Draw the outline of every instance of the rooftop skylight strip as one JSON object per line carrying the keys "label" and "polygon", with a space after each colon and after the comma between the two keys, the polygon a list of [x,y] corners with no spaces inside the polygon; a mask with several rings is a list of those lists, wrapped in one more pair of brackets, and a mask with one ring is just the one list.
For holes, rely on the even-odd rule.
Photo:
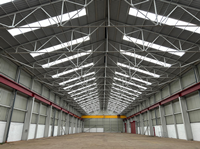
{"label": "rooftop skylight strip", "polygon": [[14,1],[15,0],[0,0],[0,5]]}
{"label": "rooftop skylight strip", "polygon": [[121,88],[123,88],[127,90],[132,91],[139,94],[141,94],[143,93],[136,90],[134,90],[130,88],[124,86],[114,83],[112,84]]}
{"label": "rooftop skylight strip", "polygon": [[[37,51],[35,51],[29,54],[33,57],[36,57],[42,55],[46,53],[48,53],[62,49],[66,47],[70,47],[69,46],[78,44],[82,42],[85,42],[91,39],[90,38],[89,36],[85,36],[68,42],[63,43],[50,47]],[[65,58],[62,59],[57,62],[58,64],[61,63],[63,62],[61,61],[68,61],[82,56],[90,54],[92,51],[90,50],[82,53],[80,53],[76,54],[76,55]],[[56,61],[52,62],[51,63],[52,66],[57,64],[54,62]],[[50,66],[46,64],[43,66],[42,64],[43,68]]]}
{"label": "rooftop skylight strip", "polygon": [[[39,29],[41,27],[45,27],[57,24],[59,24],[59,21],[57,20],[61,20],[62,17],[62,22],[63,22],[67,21],[71,19],[75,19],[86,15],[86,9],[84,8],[84,9],[80,10],[82,9],[77,10],[67,13],[46,19],[36,22],[31,23],[26,25],[21,26],[18,28],[9,29],[8,32],[13,36],[15,36],[26,33]],[[0,0],[4,2],[5,0]],[[1,5],[2,2],[0,2]],[[6,2],[7,1],[9,0],[6,0]],[[71,18],[72,17],[74,18]]]}
{"label": "rooftop skylight strip", "polygon": [[[138,10],[134,8],[130,8],[129,12],[129,16],[130,15],[144,19],[148,19],[149,17],[152,21],[157,22],[161,22],[162,20],[162,24],[168,25],[170,26],[174,26],[178,28],[192,32],[194,32],[200,34],[200,27],[195,24],[187,22],[180,20],[179,20],[165,16],[161,15],[157,15],[157,19],[156,16],[156,14],[154,13],[142,10]],[[191,26],[193,27],[190,27]]]}
{"label": "rooftop skylight strip", "polygon": [[92,50],[91,50],[84,52],[73,55],[68,57],[53,61],[54,62],[47,63],[41,66],[44,68],[50,68],[52,66],[62,63],[75,59],[81,57],[88,55],[92,53]]}
{"label": "rooftop skylight strip", "polygon": [[126,65],[118,62],[117,65],[122,67],[136,71],[144,74],[152,76],[156,78],[159,78],[160,76],[160,75],[153,73],[152,73],[148,71],[137,68]]}
{"label": "rooftop skylight strip", "polygon": [[85,80],[81,82],[68,86],[62,89],[64,89],[64,90],[77,86],[88,82],[96,79],[95,77],[93,78],[91,78],[87,80]]}
{"label": "rooftop skylight strip", "polygon": [[119,78],[114,77],[115,80],[128,84],[142,89],[146,90],[147,88],[137,84],[126,81]]}
{"label": "rooftop skylight strip", "polygon": [[85,77],[87,77],[91,75],[94,75],[96,73],[94,72],[90,72],[92,73],[85,74],[79,77],[78,77],[71,79],[68,80],[63,82],[59,83],[59,85],[65,85],[67,83],[75,81]]}
{"label": "rooftop skylight strip", "polygon": [[84,95],[80,97],[74,98],[74,100],[76,100],[78,102],[85,99],[90,98],[94,96],[98,95],[96,90],[95,92],[91,92]]}
{"label": "rooftop skylight strip", "polygon": [[92,86],[96,85],[96,83],[95,83],[88,85],[84,87],[74,90],[73,90],[70,92],[67,93],[70,94],[78,91],[83,90]]}
{"label": "rooftop skylight strip", "polygon": [[129,97],[124,94],[120,93],[121,92],[116,92],[112,90],[111,89],[111,94],[117,95],[119,97],[125,98],[130,100],[134,100],[136,98]]}
{"label": "rooftop skylight strip", "polygon": [[152,63],[165,67],[169,67],[168,68],[172,66],[172,65],[165,62],[160,61],[150,58],[149,58],[145,56],[143,56],[133,53],[122,50],[120,50],[120,54],[121,53],[128,56],[134,57],[138,59],[139,59]]}
{"label": "rooftop skylight strip", "polygon": [[76,94],[72,94],[71,97],[77,96],[89,91],[91,91],[97,89],[96,86],[95,88],[91,88],[83,91]]}
{"label": "rooftop skylight strip", "polygon": [[133,100],[131,100],[128,98],[126,98],[122,96],[112,93],[110,95],[117,97],[115,98],[120,98],[131,102],[136,98],[133,98]]}
{"label": "rooftop skylight strip", "polygon": [[151,85],[153,84],[149,82],[141,79],[139,79],[135,77],[130,77],[130,76],[119,72],[115,72],[116,75],[119,75],[124,77],[129,78],[136,81],[144,83],[147,85]]}
{"label": "rooftop skylight strip", "polygon": [[[91,96],[89,96],[93,98],[85,100],[83,99],[79,101],[76,102],[81,103],[82,103],[86,101],[95,100],[98,98],[97,95],[93,95],[93,97]],[[86,98],[85,97],[85,99],[86,99]]]}
{"label": "rooftop skylight strip", "polygon": [[117,98],[111,96],[110,99],[110,101],[115,101],[113,102],[117,101],[115,102],[120,102],[128,104],[130,104],[130,102],[127,102],[123,100],[121,100]]}
{"label": "rooftop skylight strip", "polygon": [[90,63],[85,65],[84,65],[77,68],[72,69],[67,71],[64,71],[64,72],[53,75],[52,78],[59,78],[61,76],[74,72],[82,69],[85,68],[89,67],[94,65],[94,63]]}
{"label": "rooftop skylight strip", "polygon": [[124,40],[135,43],[142,45],[144,44],[144,46],[148,46],[152,48],[160,51],[167,52],[174,55],[180,56],[180,57],[184,55],[185,53],[186,52],[178,51],[178,50],[167,47],[153,43],[146,41],[144,41],[140,39],[128,36],[123,36],[123,40]]}
{"label": "rooftop skylight strip", "polygon": [[112,89],[123,92],[132,96],[134,96],[138,97],[138,95],[136,94],[131,93],[125,90],[114,87],[112,87]]}

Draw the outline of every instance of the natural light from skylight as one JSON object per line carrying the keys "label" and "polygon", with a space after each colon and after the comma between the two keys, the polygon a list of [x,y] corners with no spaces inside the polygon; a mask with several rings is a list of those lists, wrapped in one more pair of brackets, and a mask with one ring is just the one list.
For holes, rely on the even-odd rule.
{"label": "natural light from skylight", "polygon": [[89,67],[94,65],[94,63],[88,63],[90,64],[83,65],[77,68],[72,69],[67,71],[64,71],[64,72],[53,75],[52,78],[59,78],[61,76],[74,72],[82,69],[85,68]]}
{"label": "natural light from skylight", "polygon": [[141,45],[148,46],[152,48],[163,52],[167,52],[174,55],[180,56],[180,57],[184,55],[186,53],[182,51],[178,51],[178,50],[163,46],[153,43],[146,41],[144,41],[140,39],[128,36],[125,36],[124,34],[123,39],[124,40],[135,43]]}
{"label": "natural light from skylight", "polygon": [[148,18],[155,22],[161,22],[162,20],[162,24],[168,25],[170,26],[174,26],[181,29],[191,31],[189,32],[194,32],[200,34],[200,27],[195,24],[194,24],[187,22],[179,20],[165,16],[161,15],[157,15],[157,20],[156,18],[156,14],[154,13],[142,10],[138,10],[134,8],[130,8],[129,12],[129,16],[130,15],[144,19],[148,20]]}
{"label": "natural light from skylight", "polygon": [[[52,53],[50,52],[56,51],[62,49],[66,47],[68,47],[72,45],[81,44],[79,43],[85,42],[90,40],[90,37],[89,36],[85,36],[74,40],[63,43],[47,48],[40,50],[30,53],[30,54],[32,57],[36,57],[47,53]],[[91,53],[92,51],[90,50],[82,53],[79,53],[73,56],[67,57],[69,58],[65,58],[59,63],[62,63],[62,61],[67,61],[73,59],[77,58],[75,57],[80,57]],[[44,66],[42,67],[45,68],[45,66],[48,67],[48,64],[47,64]],[[51,63],[55,63],[56,66],[56,63],[54,62]]]}
{"label": "natural light from skylight", "polygon": [[165,62],[160,61],[155,59],[144,56],[143,56],[133,53],[122,50],[120,50],[120,54],[121,53],[125,55],[133,57],[139,59],[152,63],[165,67],[169,67],[168,68],[172,66],[172,65]]}
{"label": "natural light from skylight", "polygon": [[[10,29],[7,31],[13,36],[15,36],[29,32],[39,29],[41,27],[45,27],[53,25],[58,24],[61,22],[59,21],[63,22],[67,21],[71,19],[73,19],[87,15],[86,14],[86,10],[85,8],[81,10],[80,9],[78,10],[67,13],[66,13],[62,15],[57,16],[46,19],[36,22],[31,23],[26,25],[20,26],[18,27],[20,28],[16,28]],[[71,18],[72,17],[74,18]]]}
{"label": "natural light from skylight", "polygon": [[126,65],[118,62],[117,65],[122,67],[136,71],[144,74],[149,75],[153,77],[158,78],[160,77],[160,75],[153,73],[152,73],[148,71],[137,68]]}

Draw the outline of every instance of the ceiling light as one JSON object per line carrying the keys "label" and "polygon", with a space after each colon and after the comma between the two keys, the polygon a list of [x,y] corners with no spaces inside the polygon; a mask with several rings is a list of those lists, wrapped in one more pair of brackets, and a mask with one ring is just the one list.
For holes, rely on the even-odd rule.
{"label": "ceiling light", "polygon": [[52,78],[59,78],[61,76],[71,73],[75,71],[81,70],[81,69],[89,67],[94,65],[94,63],[91,63],[84,65],[77,68],[72,69],[67,71],[64,71],[64,72],[53,75]]}
{"label": "ceiling light", "polygon": [[93,50],[89,50],[89,51],[84,52],[76,54],[76,55],[71,56],[57,60],[53,61],[54,62],[50,62],[41,66],[44,68],[50,68],[52,66],[62,63],[75,59],[80,57],[85,56],[93,52],[91,51]]}
{"label": "ceiling light", "polygon": [[142,88],[142,89],[146,90],[147,88],[137,84],[126,81],[118,78],[114,77],[115,80],[120,81],[126,84],[127,84],[138,87],[138,88]]}
{"label": "ceiling light", "polygon": [[125,50],[120,50],[120,54],[121,53],[125,55],[137,58],[142,60],[156,64],[164,67],[171,67],[172,65],[165,62],[159,61],[151,58],[145,57],[147,56],[142,56],[134,53],[123,51]]}
{"label": "ceiling light", "polygon": [[115,72],[116,75],[120,75],[124,77],[126,77],[139,82],[145,83],[146,85],[150,85],[153,84],[149,82],[141,79],[139,79],[135,77],[130,77],[129,75],[123,74],[119,72]]}
{"label": "ceiling light", "polygon": [[[67,21],[71,19],[73,19],[87,15],[86,14],[86,10],[85,8],[81,10],[80,9],[78,10],[67,13],[66,13],[62,15],[57,16],[46,19],[36,22],[31,23],[26,25],[20,26],[19,28],[9,29],[8,32],[13,36],[15,36],[29,32],[39,29],[41,27],[45,27],[57,24],[61,23],[60,22],[59,20],[61,20],[61,22]],[[10,1],[6,0],[1,0],[1,1],[5,1],[6,3],[6,1],[10,2],[11,0]],[[0,2],[1,5],[2,2]],[[62,21],[61,19],[62,17]],[[74,18],[71,18],[72,17]]]}
{"label": "ceiling light", "polygon": [[156,78],[159,78],[161,76],[154,73],[152,73],[148,71],[137,68],[126,65],[118,62],[117,65],[122,67],[136,71],[144,74],[152,76]]}

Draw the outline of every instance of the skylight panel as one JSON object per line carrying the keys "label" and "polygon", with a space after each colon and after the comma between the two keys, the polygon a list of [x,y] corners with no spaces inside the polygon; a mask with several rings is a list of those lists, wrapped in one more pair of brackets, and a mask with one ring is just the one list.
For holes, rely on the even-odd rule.
{"label": "skylight panel", "polygon": [[137,68],[128,66],[128,65],[123,64],[118,62],[117,65],[122,67],[136,71],[144,74],[152,76],[156,78],[159,78],[161,76],[154,73],[148,72],[148,71]]}
{"label": "skylight panel", "polygon": [[91,88],[83,91],[76,94],[72,94],[71,97],[77,96],[89,91],[91,91],[97,89],[96,86],[95,88]]}
{"label": "skylight panel", "polygon": [[149,82],[141,79],[139,79],[135,77],[131,77],[125,74],[123,74],[119,72],[115,72],[116,75],[119,75],[124,77],[129,78],[136,81],[144,83],[147,85],[151,85],[152,83]]}
{"label": "skylight panel", "polygon": [[112,84],[115,86],[119,86],[117,87],[123,88],[127,90],[132,91],[139,94],[141,94],[143,93],[136,90],[134,90],[130,88],[124,86],[114,83]]}
{"label": "skylight panel", "polygon": [[79,104],[84,102],[92,100],[95,100],[99,97],[95,96],[91,99],[84,100],[82,101],[81,99],[81,103],[79,100]]}
{"label": "skylight panel", "polygon": [[74,72],[82,69],[85,68],[89,67],[94,65],[94,63],[90,63],[85,65],[84,65],[77,68],[72,69],[67,71],[64,71],[64,72],[53,75],[52,78],[59,78],[61,76]]}
{"label": "skylight panel", "polygon": [[50,68],[52,66],[62,63],[75,59],[81,57],[88,55],[93,52],[91,51],[93,50],[90,50],[86,52],[79,53],[75,55],[60,59],[46,64],[42,65],[43,68]]}
{"label": "skylight panel", "polygon": [[134,57],[138,59],[139,59],[152,63],[165,67],[169,67],[168,68],[172,66],[172,65],[165,62],[160,61],[150,58],[149,58],[145,56],[143,56],[133,53],[122,50],[120,50],[120,54],[121,53],[128,56]]}
{"label": "skylight panel", "polygon": [[186,52],[181,52],[175,49],[174,49],[167,47],[163,46],[153,43],[146,41],[144,41],[140,39],[128,36],[123,36],[123,40],[124,40],[135,43],[142,45],[144,44],[144,46],[148,46],[152,48],[160,51],[167,52],[174,55],[180,56],[180,57],[184,55],[185,53]]}
{"label": "skylight panel", "polygon": [[126,102],[126,104],[130,104],[130,102],[127,102],[123,100],[121,100],[117,98],[111,96],[110,99],[110,101],[119,102],[121,103],[122,101],[125,105]]}
{"label": "skylight panel", "polygon": [[[88,98],[92,97],[97,95],[97,91],[93,91],[95,92],[91,92],[79,97],[74,98],[74,100],[78,101],[77,102],[85,99]],[[86,96],[87,96],[87,97],[86,98]]]}
{"label": "skylight panel", "polygon": [[114,87],[112,89],[126,93],[132,96],[134,96],[138,97],[138,95],[136,95],[127,91]]}
{"label": "skylight panel", "polygon": [[131,100],[135,100],[135,98],[129,97],[124,94],[117,92],[116,92],[112,90],[111,89],[111,94],[116,95],[119,97],[125,98]]}
{"label": "skylight panel", "polygon": [[[157,20],[156,18],[156,14],[151,12],[149,12],[142,10],[136,11],[138,10],[134,8],[130,8],[129,12],[129,16],[130,15],[144,19],[146,19],[146,21],[149,17],[152,21],[157,22],[161,22],[162,20],[162,24],[168,25],[170,26],[174,26],[181,29],[191,31],[189,32],[194,32],[200,34],[200,27],[195,24],[194,24],[187,22],[179,20],[165,16],[161,15],[157,15]],[[144,15],[140,14],[143,13]],[[194,27],[189,27],[192,26]],[[181,26],[178,26],[179,25]]]}
{"label": "skylight panel", "polygon": [[67,83],[75,81],[85,77],[87,77],[91,75],[94,75],[95,73],[96,72],[93,72],[86,74],[79,77],[78,77],[71,79],[68,80],[63,82],[59,83],[59,85],[65,85]]}
{"label": "skylight panel", "polygon": [[[66,47],[68,47],[72,45],[78,44],[82,42],[85,42],[90,40],[90,37],[89,36],[85,36],[68,42],[63,43],[50,47],[37,51],[35,51],[29,54],[33,57],[35,57],[48,53],[62,49]],[[91,50],[84,52],[76,54],[77,55],[69,56],[69,57],[54,61],[55,62],[48,63],[41,66],[44,68],[49,68],[52,64],[52,66],[57,64],[65,62],[73,59],[87,55],[92,53],[92,50]]]}
{"label": "skylight panel", "polygon": [[147,88],[137,84],[126,81],[115,77],[113,78],[116,80],[130,85],[135,86],[142,89],[146,90]]}
{"label": "skylight panel", "polygon": [[96,83],[92,83],[94,84],[88,85],[86,86],[72,91],[71,92],[67,92],[70,94],[78,91],[83,90],[92,86],[96,85]]}
{"label": "skylight panel", "polygon": [[[123,100],[132,102],[134,100],[130,100],[129,98],[122,97],[124,96],[117,95],[113,93],[109,94],[112,96],[115,96],[117,98],[123,99]],[[134,99],[134,98],[133,97],[133,99]]]}
{"label": "skylight panel", "polygon": [[[59,21],[57,20],[61,20],[61,22],[64,22],[70,20],[70,18],[73,19],[87,15],[86,14],[86,10],[85,8],[81,10],[80,9],[78,10],[67,13],[66,13],[62,15],[57,16],[46,19],[36,22],[31,23],[26,25],[20,26],[22,28],[18,28],[10,29],[7,31],[13,36],[15,36],[29,32],[39,29],[41,27],[45,27],[57,24],[59,24]],[[4,1],[7,2],[5,1],[11,2],[11,0],[10,1],[8,0],[2,0],[0,1]],[[0,4],[2,3],[4,2],[0,2]],[[62,17],[62,21],[61,19]],[[80,13],[77,13],[78,12]],[[74,18],[71,18],[72,17]],[[28,27],[30,28],[27,28]]]}
{"label": "skylight panel", "polygon": [[90,81],[95,80],[95,78],[91,78],[89,79],[84,81],[71,85],[64,88],[63,89],[65,90],[73,87],[76,86],[86,83]]}
{"label": "skylight panel", "polygon": [[0,5],[14,1],[15,0],[0,0]]}

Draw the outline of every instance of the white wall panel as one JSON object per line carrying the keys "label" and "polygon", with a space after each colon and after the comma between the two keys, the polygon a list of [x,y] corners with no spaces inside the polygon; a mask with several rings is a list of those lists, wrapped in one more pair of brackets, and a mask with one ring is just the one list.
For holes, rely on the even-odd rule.
{"label": "white wall panel", "polygon": [[51,126],[50,124],[49,128],[49,132],[48,137],[52,136],[51,135],[52,124]]}
{"label": "white wall panel", "polygon": [[191,127],[193,136],[193,140],[198,141],[200,141],[200,123],[191,123]]}
{"label": "white wall panel", "polygon": [[8,142],[16,141],[20,141],[21,140],[23,128],[24,124],[22,123],[15,123],[11,122],[9,134],[8,138]]}
{"label": "white wall panel", "polygon": [[3,138],[6,125],[6,122],[0,121],[0,143],[4,142],[3,141]]}
{"label": "white wall panel", "polygon": [[138,126],[138,134],[140,134],[140,128]]}
{"label": "white wall panel", "polygon": [[144,129],[145,135],[149,135],[150,134],[150,130],[148,126],[148,129],[145,125]]}
{"label": "white wall panel", "polygon": [[104,132],[104,128],[97,128],[97,132]]}
{"label": "white wall panel", "polygon": [[162,136],[161,127],[162,126],[154,126],[155,128],[155,134],[156,136],[161,137]]}
{"label": "white wall panel", "polygon": [[186,136],[184,126],[184,124],[177,124],[177,132],[178,130],[179,139],[183,139],[186,140]]}
{"label": "white wall panel", "polygon": [[92,128],[91,127],[90,132],[97,132],[97,129],[96,128]]}
{"label": "white wall panel", "polygon": [[45,125],[38,125],[37,135],[36,138],[43,138],[44,136]]}
{"label": "white wall panel", "polygon": [[29,130],[29,134],[28,139],[34,139],[35,132],[36,126],[36,124],[31,124]]}
{"label": "white wall panel", "polygon": [[167,125],[167,130],[169,139],[170,138],[177,138],[176,135],[175,126],[173,125]]}
{"label": "white wall panel", "polygon": [[90,132],[89,129],[90,128],[84,128],[84,132]]}
{"label": "white wall panel", "polygon": [[70,126],[69,128],[69,134],[72,134],[71,130],[72,130]]}
{"label": "white wall panel", "polygon": [[52,136],[57,136],[58,134],[58,126],[54,126],[54,135]]}
{"label": "white wall panel", "polygon": [[75,126],[73,129],[73,133],[75,133]]}

